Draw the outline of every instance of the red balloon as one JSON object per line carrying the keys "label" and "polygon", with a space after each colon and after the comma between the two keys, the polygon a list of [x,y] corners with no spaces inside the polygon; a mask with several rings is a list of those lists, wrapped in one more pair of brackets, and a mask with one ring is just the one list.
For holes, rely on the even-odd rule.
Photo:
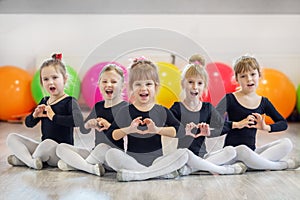
{"label": "red balloon", "polygon": [[212,63],[208,63],[206,67],[209,77],[208,91],[206,95],[205,93],[202,98],[203,101],[209,102],[216,106],[219,102],[225,95],[225,94],[235,92],[238,86],[238,83],[236,82],[233,69],[229,66],[223,63],[218,62],[214,62]]}

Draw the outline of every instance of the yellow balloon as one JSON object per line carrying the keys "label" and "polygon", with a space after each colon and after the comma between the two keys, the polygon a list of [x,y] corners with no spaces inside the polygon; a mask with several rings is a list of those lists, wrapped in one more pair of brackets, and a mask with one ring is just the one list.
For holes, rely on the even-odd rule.
{"label": "yellow balloon", "polygon": [[155,64],[157,64],[159,72],[160,84],[161,84],[160,89],[156,97],[157,103],[169,108],[173,105],[174,102],[179,101],[180,97],[181,88],[180,84],[181,80],[181,74],[179,69],[174,65],[169,63],[163,62],[159,62]]}

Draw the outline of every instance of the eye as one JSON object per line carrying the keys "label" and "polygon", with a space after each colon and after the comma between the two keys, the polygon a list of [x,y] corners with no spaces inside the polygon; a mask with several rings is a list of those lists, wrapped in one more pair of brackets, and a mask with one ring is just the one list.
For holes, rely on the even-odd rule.
{"label": "eye", "polygon": [[152,82],[148,82],[147,84],[146,82],[146,86],[152,86],[154,84]]}
{"label": "eye", "polygon": [[43,78],[43,81],[48,81],[50,79],[47,78]]}
{"label": "eye", "polygon": [[255,76],[257,74],[255,73],[251,73],[251,76]]}
{"label": "eye", "polygon": [[194,82],[191,80],[188,81],[189,84],[193,84]]}
{"label": "eye", "polygon": [[198,85],[202,85],[204,83],[200,81],[199,83],[198,81]]}
{"label": "eye", "polygon": [[112,80],[111,83],[116,84],[118,82],[116,80]]}
{"label": "eye", "polygon": [[102,83],[107,83],[107,80],[102,80]]}
{"label": "eye", "polygon": [[240,78],[245,78],[245,75],[240,75]]}
{"label": "eye", "polygon": [[141,83],[135,83],[134,86],[139,87],[141,86]]}

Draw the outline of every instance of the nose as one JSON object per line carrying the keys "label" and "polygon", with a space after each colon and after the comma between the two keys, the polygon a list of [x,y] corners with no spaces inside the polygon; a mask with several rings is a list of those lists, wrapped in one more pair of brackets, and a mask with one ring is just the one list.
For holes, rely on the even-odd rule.
{"label": "nose", "polygon": [[111,82],[107,82],[107,86],[111,86],[113,84]]}
{"label": "nose", "polygon": [[251,75],[247,75],[247,79],[248,81],[252,80],[252,76]]}
{"label": "nose", "polygon": [[193,83],[192,87],[193,89],[197,89],[197,83]]}

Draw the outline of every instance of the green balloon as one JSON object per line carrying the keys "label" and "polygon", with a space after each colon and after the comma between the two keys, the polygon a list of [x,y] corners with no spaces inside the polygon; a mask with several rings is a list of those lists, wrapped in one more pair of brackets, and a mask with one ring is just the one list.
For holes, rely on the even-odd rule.
{"label": "green balloon", "polygon": [[[64,89],[65,93],[78,99],[80,94],[80,79],[77,72],[71,67],[67,65],[66,68],[68,79]],[[44,96],[49,96],[49,93],[44,89],[40,83],[40,70],[38,70],[34,75],[34,76],[31,83],[31,91],[33,98],[36,103],[39,103]]]}

